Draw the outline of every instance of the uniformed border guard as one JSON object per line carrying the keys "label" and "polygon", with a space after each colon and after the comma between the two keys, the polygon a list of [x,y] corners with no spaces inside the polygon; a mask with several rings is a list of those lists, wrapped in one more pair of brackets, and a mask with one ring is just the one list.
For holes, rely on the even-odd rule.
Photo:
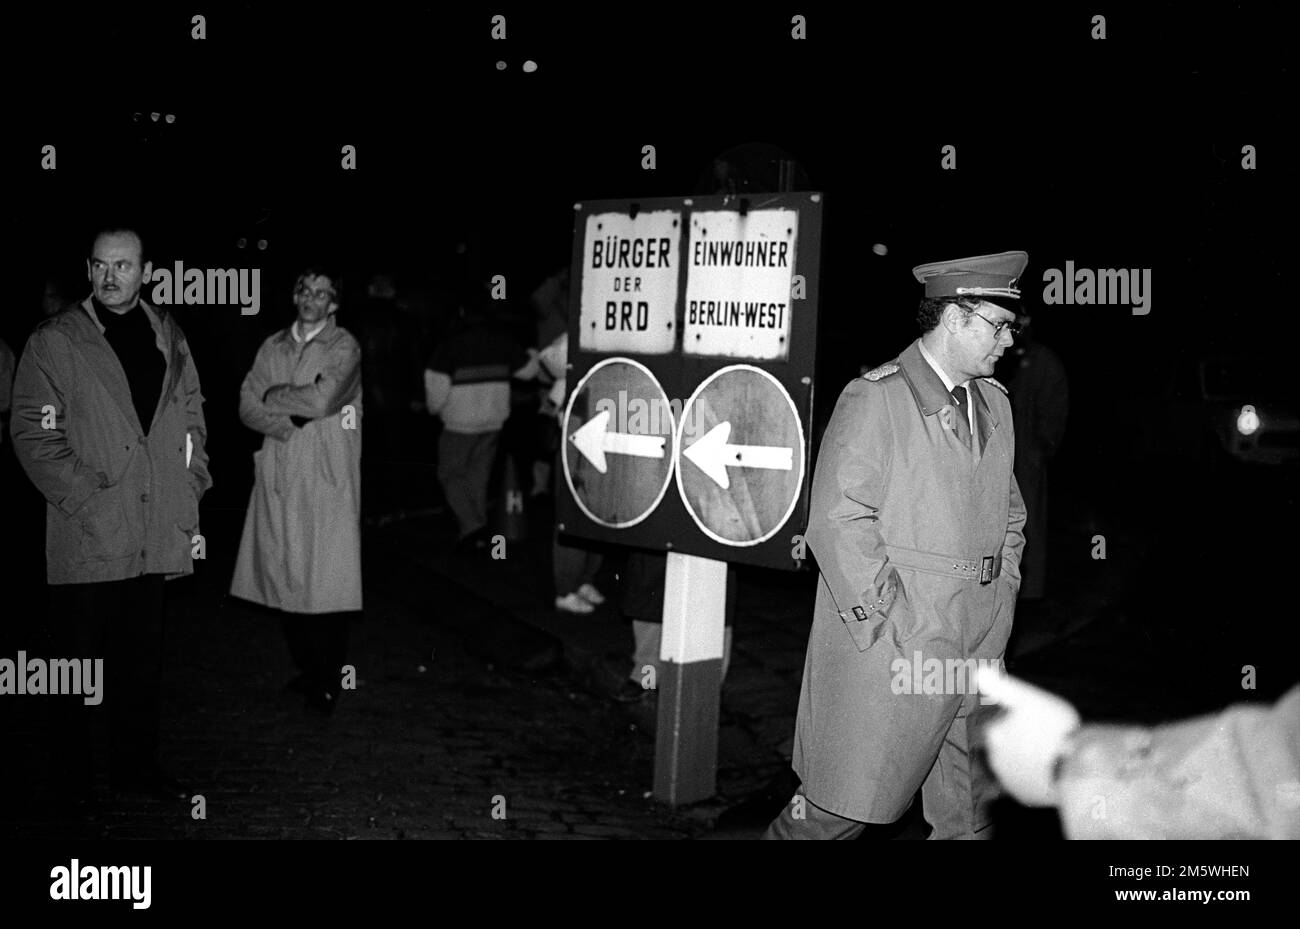
{"label": "uniformed border guard", "polygon": [[1017,251],[918,266],[912,273],[926,287],[917,315],[922,335],[894,360],[851,382],[841,394],[825,434],[814,473],[806,538],[819,564],[820,576],[797,717],[793,764],[803,786],[764,836],[768,838],[856,838],[868,824],[888,824],[904,815],[919,787],[932,838],[987,838],[995,782],[972,751],[972,731],[981,708],[974,680],[929,674],[935,666],[963,668],[1002,657],[1009,636],[1019,583],[1025,511],[1013,474],[1013,422],[1006,391],[988,375],[1017,332],[1014,311],[1003,304],[1020,296],[1016,284],[1029,261],[1026,253]]}

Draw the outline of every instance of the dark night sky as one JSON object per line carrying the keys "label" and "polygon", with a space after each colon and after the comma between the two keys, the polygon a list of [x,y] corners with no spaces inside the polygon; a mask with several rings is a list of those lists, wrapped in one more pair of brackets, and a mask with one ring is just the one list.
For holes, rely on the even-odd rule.
{"label": "dark night sky", "polygon": [[[1233,9],[1193,20],[1166,4],[1139,15],[1111,15],[1105,44],[1088,40],[1090,11],[1058,9],[1028,13],[809,13],[810,41],[790,42],[788,13],[662,15],[606,10],[599,20],[507,8],[508,40],[491,43],[486,12],[298,13],[272,20],[246,6],[210,13],[207,42],[189,41],[189,12],[136,10],[108,18],[32,25],[34,44],[45,51],[40,91],[21,100],[21,212],[30,250],[23,305],[4,319],[1,335],[20,346],[46,275],[79,278],[83,231],[90,214],[144,211],[156,261],[235,266],[238,236],[265,237],[263,313],[253,321],[219,310],[184,310],[181,317],[195,344],[250,347],[283,318],[285,278],[306,261],[324,257],[355,278],[386,267],[408,285],[445,284],[453,243],[468,236],[483,265],[505,274],[518,300],[571,253],[574,200],[697,193],[714,156],[743,143],[769,143],[791,153],[826,197],[819,380],[825,404],[860,366],[890,359],[913,337],[917,289],[908,269],[923,261],[1018,248],[1032,257],[1023,285],[1041,338],[1058,350],[1078,386],[1067,445],[1102,445],[1153,412],[1133,398],[1152,394],[1173,359],[1223,352],[1279,364],[1290,348],[1263,335],[1280,320],[1283,234],[1294,200],[1280,132],[1281,35],[1257,13]],[[1066,263],[1095,268],[1151,268],[1151,314],[1134,317],[1126,307],[1042,307],[1042,272]],[[177,124],[143,143],[133,112],[177,112]],[[47,142],[58,145],[58,172],[35,171],[31,150]],[[338,151],[345,142],[358,145],[358,172],[340,172]],[[1258,147],[1260,171],[1239,170],[1244,143]],[[939,148],[957,145],[958,170],[940,171]],[[108,51],[120,62],[108,75],[87,65]],[[639,167],[644,143],[657,146],[657,171]],[[536,75],[518,69],[527,56],[540,62]]]}

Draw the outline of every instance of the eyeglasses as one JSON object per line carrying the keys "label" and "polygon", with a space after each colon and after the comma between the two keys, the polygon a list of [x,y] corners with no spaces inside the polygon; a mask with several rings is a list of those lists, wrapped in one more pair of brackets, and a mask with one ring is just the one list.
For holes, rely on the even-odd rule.
{"label": "eyeglasses", "polygon": [[994,334],[995,340],[999,338],[1004,329],[1010,333],[1013,338],[1020,336],[1022,330],[1021,326],[1009,320],[1005,320],[999,323],[995,323],[976,311],[972,310],[973,315],[977,316],[989,324],[994,327]]}
{"label": "eyeglasses", "polygon": [[334,291],[329,289],[321,290],[311,290],[305,284],[301,284],[294,289],[294,296],[304,296],[312,300],[333,299],[335,295]]}

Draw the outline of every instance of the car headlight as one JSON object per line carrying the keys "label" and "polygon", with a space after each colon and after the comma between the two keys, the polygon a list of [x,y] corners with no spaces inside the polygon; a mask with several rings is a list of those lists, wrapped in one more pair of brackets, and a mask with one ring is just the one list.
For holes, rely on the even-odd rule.
{"label": "car headlight", "polygon": [[1248,404],[1243,406],[1237,418],[1236,427],[1239,433],[1244,436],[1249,436],[1255,433],[1260,427],[1260,420],[1253,405]]}

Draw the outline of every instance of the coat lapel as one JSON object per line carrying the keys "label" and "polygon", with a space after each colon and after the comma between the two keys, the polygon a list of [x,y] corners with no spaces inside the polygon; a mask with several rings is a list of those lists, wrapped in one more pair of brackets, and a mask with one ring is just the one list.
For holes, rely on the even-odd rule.
{"label": "coat lapel", "polygon": [[[918,338],[898,357],[900,365],[922,414],[928,417],[947,409],[945,416],[958,417],[963,415],[942,380],[920,352]],[[976,442],[973,436],[969,450],[956,428],[950,424],[954,421],[949,419],[945,428],[953,436],[955,443],[964,453],[970,451],[978,463],[980,452],[975,449]],[[977,418],[979,401],[975,401],[976,391],[970,391],[970,401],[976,405]],[[980,424],[977,419],[977,431]]]}
{"label": "coat lapel", "polygon": [[[177,342],[174,327],[169,325],[163,310],[154,308],[141,299],[140,305],[150,319],[155,332],[156,343],[164,357],[166,366],[162,391],[159,396],[158,405],[153,412],[153,419],[157,418],[159,412],[172,396],[178,382],[182,376],[187,348]],[[149,427],[152,431],[152,420]]]}
{"label": "coat lapel", "polygon": [[976,386],[972,392],[974,405],[975,427],[975,440],[974,445],[977,465],[982,459],[985,451],[992,436],[999,424],[984,396],[983,392],[986,388],[978,384],[978,379],[974,379],[969,383]]}
{"label": "coat lapel", "polygon": [[[90,370],[101,382],[139,434],[144,432],[131,397],[129,384],[123,366],[96,323],[91,308],[91,297],[78,306],[82,311],[78,346]],[[176,346],[170,344],[173,330],[166,323],[161,311],[153,308],[142,299],[140,305],[149,319],[155,334],[155,342],[163,353],[166,367],[159,403],[151,415],[150,429],[161,405],[167,402],[182,372],[184,359]]]}
{"label": "coat lapel", "polygon": [[918,339],[900,354],[899,362],[918,405],[924,415],[930,416],[946,406],[956,406],[939,376],[921,354]]}
{"label": "coat lapel", "polygon": [[104,386],[138,434],[143,433],[130,393],[129,385],[123,368],[116,354],[97,325],[90,309],[90,297],[79,305],[78,348],[89,370]]}

